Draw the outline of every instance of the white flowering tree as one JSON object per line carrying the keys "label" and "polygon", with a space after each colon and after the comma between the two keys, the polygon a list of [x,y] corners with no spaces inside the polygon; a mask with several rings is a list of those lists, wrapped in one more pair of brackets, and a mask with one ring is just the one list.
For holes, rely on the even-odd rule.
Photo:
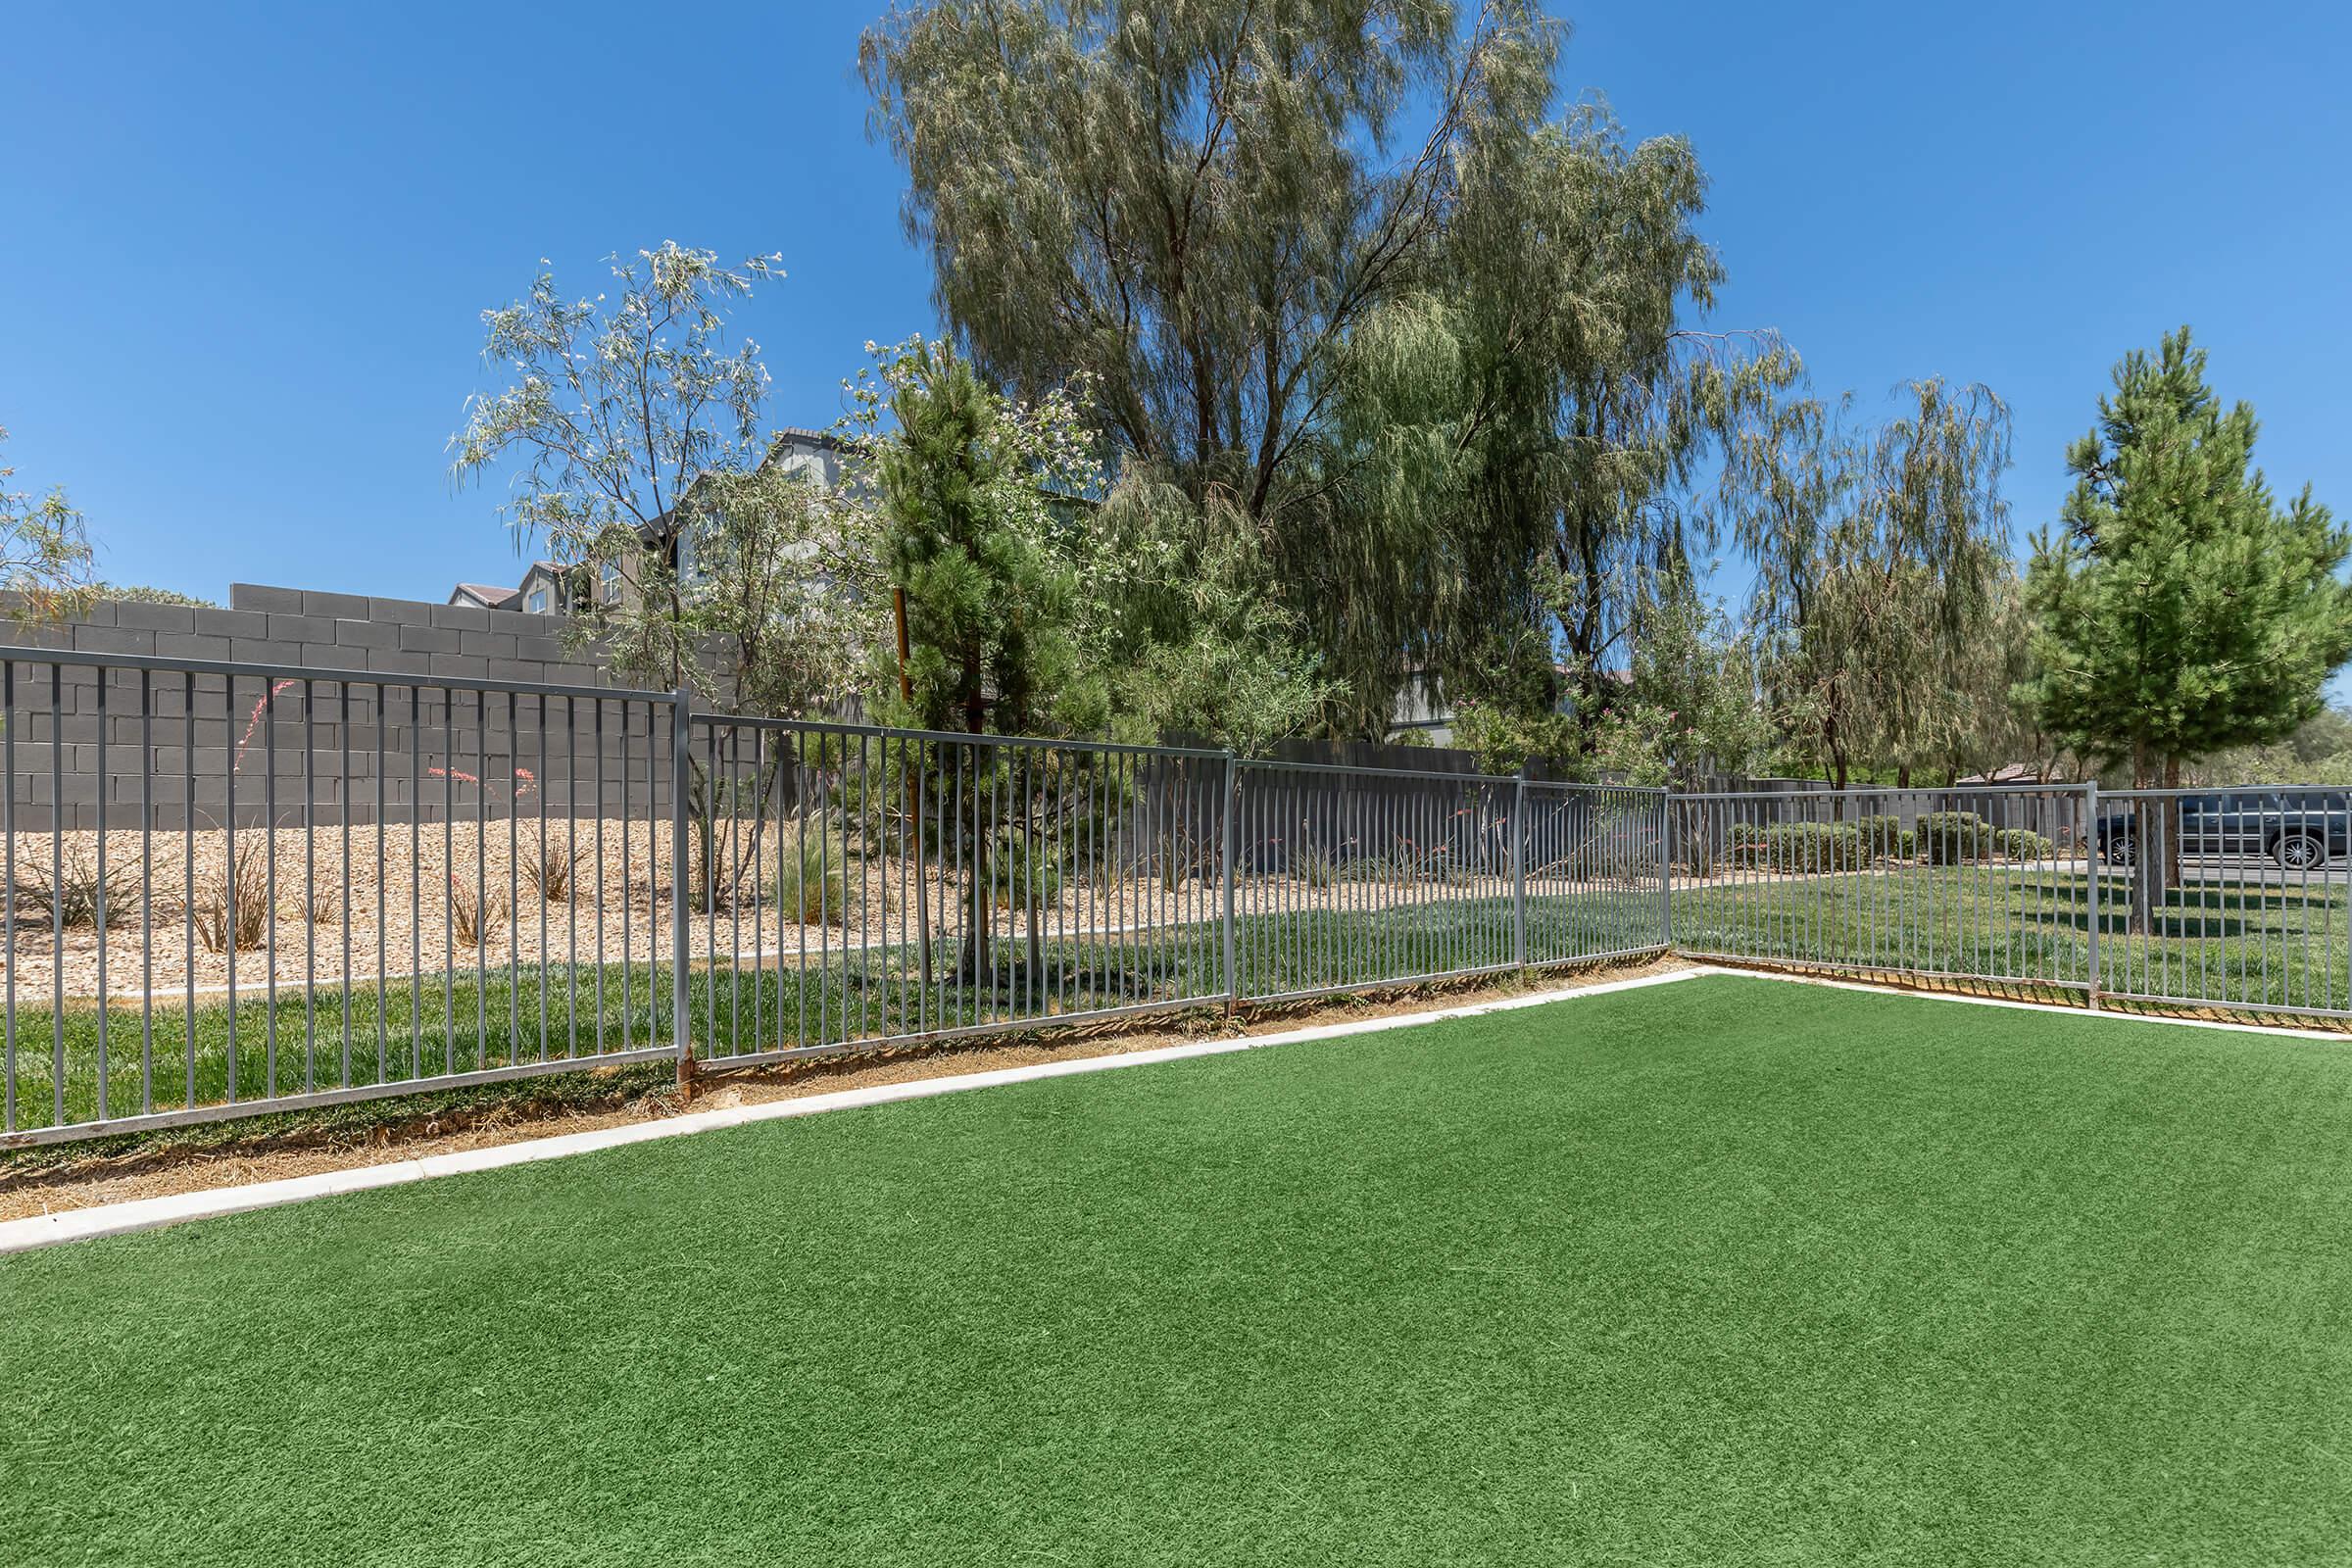
{"label": "white flowering tree", "polygon": [[[82,514],[72,506],[61,487],[38,497],[8,488],[16,469],[0,461],[0,590],[16,595],[21,617],[51,620],[84,606],[93,595],[92,549]],[[7,440],[7,431],[0,427],[0,442]]]}
{"label": "white flowering tree", "polygon": [[[524,544],[539,543],[576,584],[563,633],[570,643],[595,645],[601,663],[651,685],[687,686],[729,711],[794,717],[826,710],[851,693],[859,658],[875,639],[862,517],[855,504],[778,463],[762,425],[769,377],[754,339],[728,340],[728,310],[760,283],[783,276],[771,255],[725,267],[713,253],[668,243],[611,262],[612,286],[588,298],[565,295],[544,270],[521,300],[483,312],[486,359],[507,384],[467,400],[465,424],[450,440],[453,475],[461,484],[510,470],[504,516]],[[690,799],[699,865],[692,878],[708,900],[713,892],[713,831],[729,787],[695,756]],[[735,793],[765,800],[779,762],[770,758],[756,781],[731,781]],[[612,567],[627,583],[615,597],[588,591]],[[683,572],[665,540],[695,564]],[[738,870],[757,857],[734,856]]]}
{"label": "white flowering tree", "polygon": [[692,656],[694,611],[676,574],[647,558],[647,541],[681,524],[681,510],[710,474],[752,474],[764,454],[759,426],[769,379],[755,340],[727,343],[727,308],[761,280],[782,276],[770,255],[723,267],[714,253],[664,242],[659,248],[610,260],[612,286],[591,297],[568,297],[543,270],[523,299],[484,311],[484,361],[506,379],[505,387],[466,399],[465,425],[449,439],[452,475],[462,485],[513,464],[503,514],[525,547],[541,542],[557,564],[593,574],[614,563],[634,585],[620,607],[594,607],[578,630],[601,633],[610,619],[626,616],[621,657],[645,662],[637,672],[672,684],[712,676]]}

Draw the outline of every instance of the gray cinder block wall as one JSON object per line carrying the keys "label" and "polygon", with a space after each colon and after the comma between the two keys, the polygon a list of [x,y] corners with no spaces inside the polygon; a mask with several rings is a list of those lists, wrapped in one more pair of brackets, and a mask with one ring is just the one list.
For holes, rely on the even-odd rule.
{"label": "gray cinder block wall", "polygon": [[[567,653],[557,616],[236,583],[227,610],[113,601],[62,625],[0,627],[0,643],[171,661],[217,661],[335,674],[308,676],[202,673],[6,661],[0,668],[7,717],[0,747],[17,830],[96,827],[124,828],[219,827],[232,816],[239,826],[419,820],[504,818],[519,793],[521,811],[648,816],[667,810],[668,708],[614,678],[593,648]],[[605,696],[548,697],[495,689],[502,682],[595,688]]]}

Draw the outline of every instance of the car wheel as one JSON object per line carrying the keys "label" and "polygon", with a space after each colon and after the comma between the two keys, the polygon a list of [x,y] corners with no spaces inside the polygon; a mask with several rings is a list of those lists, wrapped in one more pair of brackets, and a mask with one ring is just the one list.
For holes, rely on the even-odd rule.
{"label": "car wheel", "polygon": [[2107,839],[2101,846],[2106,864],[2118,867],[2129,867],[2133,863],[2135,847],[2132,834],[2122,834]]}
{"label": "car wheel", "polygon": [[2273,857],[2281,867],[2289,871],[2305,871],[2323,868],[2328,863],[2328,856],[2325,841],[2314,835],[2297,833],[2283,836],[2273,846]]}

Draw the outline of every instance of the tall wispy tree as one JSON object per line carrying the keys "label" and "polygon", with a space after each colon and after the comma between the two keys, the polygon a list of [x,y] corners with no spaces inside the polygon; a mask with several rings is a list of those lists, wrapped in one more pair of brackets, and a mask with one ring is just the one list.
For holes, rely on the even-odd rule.
{"label": "tall wispy tree", "polygon": [[1779,704],[1798,724],[1800,747],[1823,760],[1841,789],[1855,766],[1891,767],[1906,784],[1914,766],[1943,759],[1964,742],[1951,693],[1986,655],[2007,557],[2007,514],[1998,482],[2009,462],[2009,412],[1987,389],[1928,378],[1905,388],[1906,411],[1880,429],[1856,433],[1845,423],[1846,403],[1833,410],[1810,398],[1793,399],[1733,439],[1725,468],[1725,494],[1737,542],[1754,568],[1753,610]]}
{"label": "tall wispy tree", "polygon": [[1688,573],[1693,545],[1708,542],[1706,514],[1692,505],[1689,484],[1726,436],[1795,373],[1794,360],[1771,333],[1710,333],[1697,328],[1724,275],[1717,256],[1696,232],[1705,181],[1688,144],[1670,137],[1629,145],[1603,108],[1586,105],[1558,123],[1529,128],[1489,122],[1470,138],[1442,245],[1409,293],[1382,309],[1351,340],[1342,427],[1364,458],[1351,468],[1364,512],[1392,514],[1390,529],[1430,528],[1432,551],[1404,564],[1426,581],[1397,586],[1406,605],[1428,604],[1431,578],[1459,596],[1458,614],[1431,617],[1414,648],[1419,663],[1460,700],[1592,713],[1608,701],[1607,681],[1628,664],[1639,600],[1660,574]]}
{"label": "tall wispy tree", "polygon": [[[2182,764],[2221,749],[2281,741],[2322,710],[2324,682],[2352,656],[2352,590],[2340,577],[2352,539],[2306,488],[2282,507],[2252,461],[2259,426],[2250,404],[2222,405],[2206,380],[2207,357],[2184,327],[2166,335],[2155,353],[2133,350],[2117,367],[2094,428],[2069,448],[2068,466],[2076,480],[2054,528],[2037,535],[2028,578],[2037,674],[2022,689],[2045,727],[2066,738],[2099,766],[2128,764],[2137,785],[2177,784]],[[2151,878],[2134,878],[2144,902]],[[2178,833],[2164,838],[2177,858]]]}
{"label": "tall wispy tree", "polygon": [[1629,476],[1645,502],[1653,470],[1676,463],[1689,404],[1659,395],[1683,377],[1671,313],[1711,286],[1715,260],[1688,236],[1699,187],[1688,149],[1669,142],[1628,151],[1583,119],[1548,128],[1562,29],[1520,0],[1485,4],[1472,20],[1440,0],[1075,4],[1051,0],[938,0],[876,24],[862,44],[878,125],[911,174],[906,220],[931,251],[940,306],[989,379],[1031,391],[1087,372],[1120,487],[1179,501],[1203,555],[1250,555],[1245,575],[1278,593],[1321,658],[1338,729],[1383,734],[1401,681],[1443,665],[1501,612],[1539,614],[1534,575],[1569,488],[1580,508],[1628,506],[1618,488],[1592,502],[1592,487]]}

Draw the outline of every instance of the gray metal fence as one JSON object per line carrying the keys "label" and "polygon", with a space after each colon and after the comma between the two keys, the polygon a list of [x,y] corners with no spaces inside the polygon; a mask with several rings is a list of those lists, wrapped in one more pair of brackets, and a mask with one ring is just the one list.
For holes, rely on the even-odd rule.
{"label": "gray metal fence", "polygon": [[2348,908],[2347,867],[2352,865],[2352,796],[2339,789],[2266,786],[2223,789],[2135,789],[2099,792],[2095,851],[2099,861],[2096,960],[2099,993],[2111,999],[2171,1006],[2334,1018],[2352,1016],[2352,908]]}
{"label": "gray metal fence", "polygon": [[2086,785],[2024,785],[1935,790],[1757,791],[1673,798],[1675,947],[1693,956],[1930,980],[1976,981],[2164,1009],[2352,1018],[2352,914],[2346,873],[2352,862],[2352,794],[2303,785],[2108,790]]}
{"label": "gray metal fence", "polygon": [[1923,978],[1982,978],[2087,994],[2094,987],[2094,904],[2086,790],[2068,788],[1955,788],[1941,791],[1851,789],[1678,795],[1672,802],[1677,949],[1694,956]]}
{"label": "gray metal fence", "polygon": [[1090,742],[945,734],[694,712],[682,695],[0,648],[1,1145],[38,1142],[623,1062],[744,1064],[1218,1004],[1233,1005],[1663,953],[1800,968],[2011,985],[2136,1005],[2352,1018],[2351,801],[2324,789],[2099,792],[2091,786],[1667,792]]}
{"label": "gray metal fence", "polygon": [[1207,1004],[1263,1002],[1657,951],[1666,941],[1662,793],[1236,758],[1210,750],[930,733],[695,712],[681,695],[0,648],[0,922],[7,930],[0,1143],[40,1142],[640,1060],[744,1064]]}

